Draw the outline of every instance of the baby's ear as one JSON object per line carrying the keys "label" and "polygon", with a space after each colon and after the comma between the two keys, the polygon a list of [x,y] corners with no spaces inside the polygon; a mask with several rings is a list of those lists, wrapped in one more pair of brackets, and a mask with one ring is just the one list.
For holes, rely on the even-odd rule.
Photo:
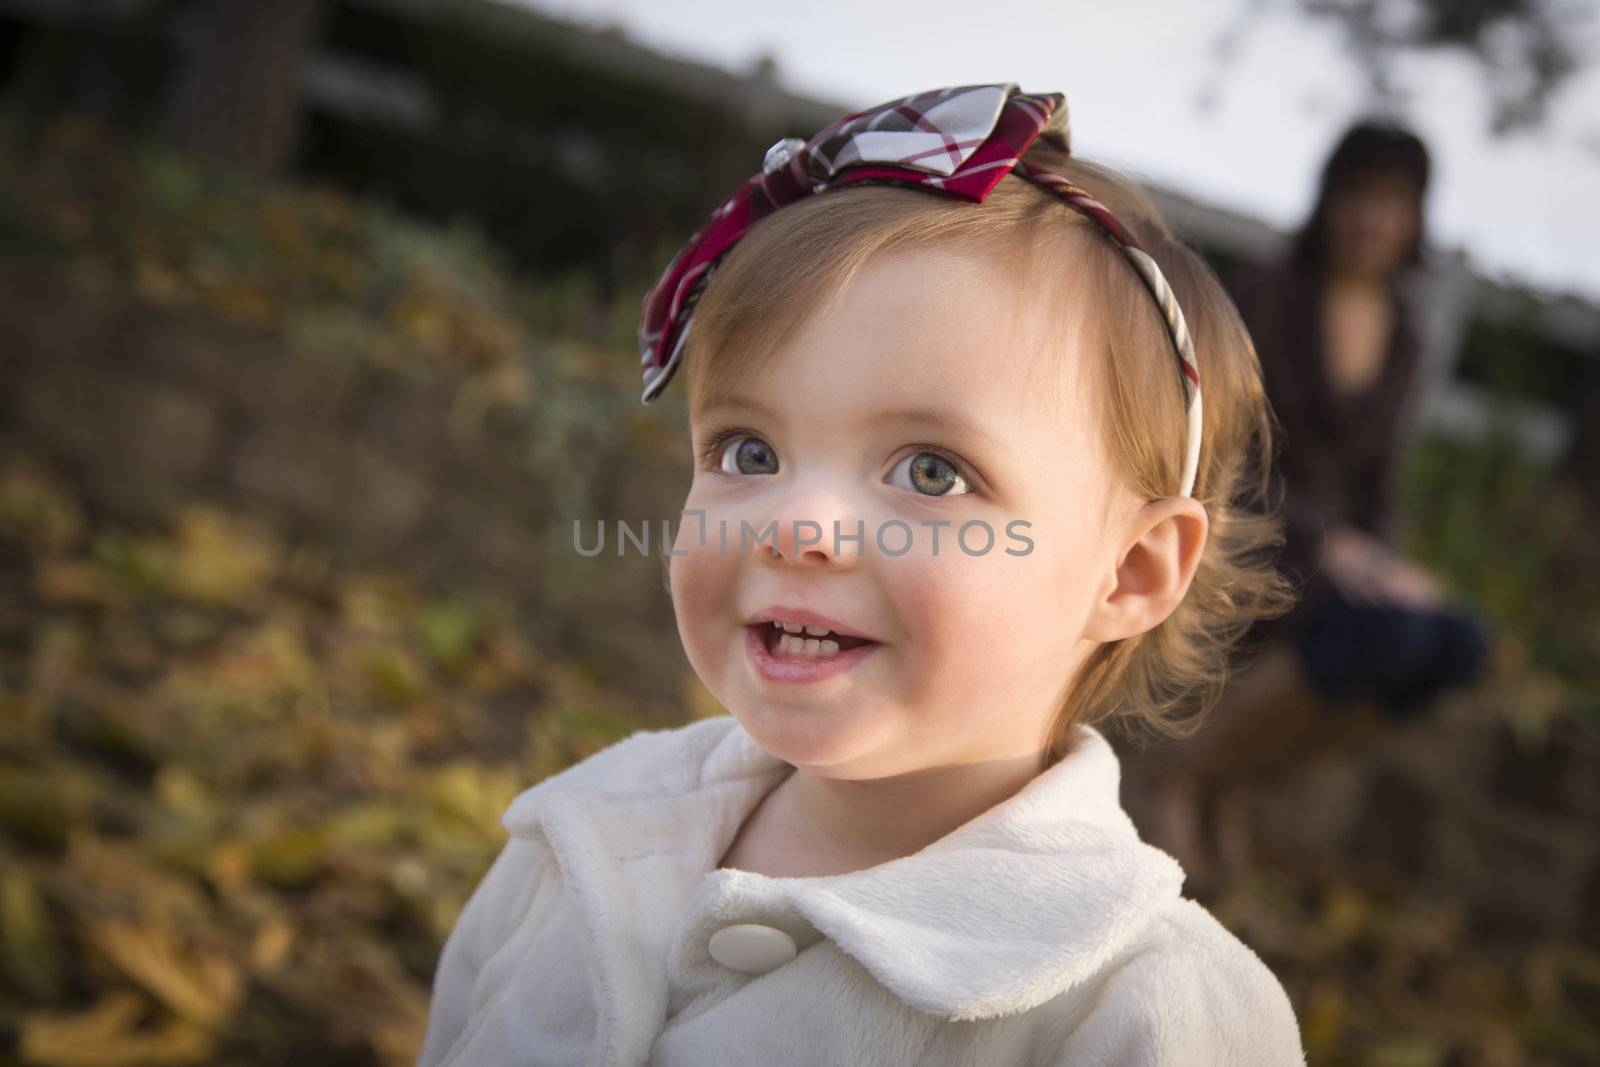
{"label": "baby's ear", "polygon": [[1160,624],[1176,609],[1190,586],[1208,537],[1208,520],[1204,507],[1190,496],[1154,500],[1133,513],[1124,525],[1113,571],[1102,584],[1103,594],[1091,607],[1084,637],[1102,643],[1142,634]]}

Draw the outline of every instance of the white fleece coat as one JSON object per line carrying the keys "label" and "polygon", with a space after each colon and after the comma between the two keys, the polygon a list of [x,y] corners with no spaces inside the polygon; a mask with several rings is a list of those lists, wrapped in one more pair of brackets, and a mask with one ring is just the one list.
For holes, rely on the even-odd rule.
{"label": "white fleece coat", "polygon": [[[776,878],[716,866],[749,811],[791,768],[759,747],[737,721],[724,715],[675,729],[638,733],[521,793],[501,819],[512,836],[471,898],[441,953],[421,1067],[527,1065],[714,1067],[721,1065],[877,1067],[967,1065],[1206,1065],[1285,1067],[1305,1064],[1296,1018],[1282,987],[1261,960],[1196,903],[1179,897],[1183,871],[1171,857],[1143,843],[1118,802],[1118,760],[1100,733],[1082,726],[1073,751],[1010,798],[913,855],[836,877]],[[759,975],[729,968],[712,956],[709,941],[720,928],[747,923],[777,928],[792,937],[799,954]]]}

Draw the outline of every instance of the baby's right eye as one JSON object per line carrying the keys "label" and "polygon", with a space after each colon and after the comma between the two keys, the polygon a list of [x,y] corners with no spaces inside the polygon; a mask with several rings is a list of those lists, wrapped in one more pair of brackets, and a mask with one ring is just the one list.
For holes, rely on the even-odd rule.
{"label": "baby's right eye", "polygon": [[775,452],[764,442],[754,436],[740,435],[729,440],[720,447],[719,469],[729,474],[775,474],[778,469],[778,461]]}

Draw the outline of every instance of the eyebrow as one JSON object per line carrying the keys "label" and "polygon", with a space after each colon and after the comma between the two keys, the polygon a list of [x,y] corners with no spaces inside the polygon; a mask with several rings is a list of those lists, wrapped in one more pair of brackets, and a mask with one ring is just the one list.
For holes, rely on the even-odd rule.
{"label": "eyebrow", "polygon": [[[866,416],[869,423],[893,422],[923,424],[954,434],[979,439],[997,448],[1005,447],[1002,438],[955,409],[915,408],[909,409],[875,411]],[[782,422],[782,416],[766,405],[754,399],[738,396],[724,396],[709,400],[696,412],[698,418],[720,409],[746,410],[775,422]]]}

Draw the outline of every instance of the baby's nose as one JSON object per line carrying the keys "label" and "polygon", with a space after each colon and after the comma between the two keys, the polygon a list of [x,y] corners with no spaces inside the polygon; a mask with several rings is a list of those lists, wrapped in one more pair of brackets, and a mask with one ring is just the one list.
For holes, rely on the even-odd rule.
{"label": "baby's nose", "polygon": [[866,535],[865,522],[859,509],[852,508],[840,494],[823,490],[792,494],[773,512],[770,520],[775,526],[762,542],[761,552],[771,558],[791,561],[842,562],[856,559],[862,552]]}

